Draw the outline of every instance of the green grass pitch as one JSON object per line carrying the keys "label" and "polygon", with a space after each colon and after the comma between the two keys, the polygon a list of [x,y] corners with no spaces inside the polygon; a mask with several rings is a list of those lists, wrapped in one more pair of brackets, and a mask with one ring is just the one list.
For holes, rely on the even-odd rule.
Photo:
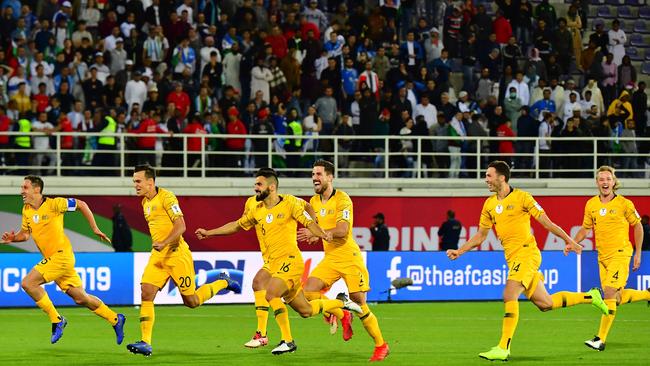
{"label": "green grass pitch", "polygon": [[[149,358],[131,354],[125,348],[126,344],[139,339],[138,309],[131,307],[114,308],[127,316],[125,343],[120,346],[116,346],[113,331],[106,322],[83,308],[60,308],[60,313],[67,317],[69,324],[62,339],[55,345],[49,344],[50,326],[46,315],[37,309],[0,309],[0,365],[213,365],[366,365],[374,346],[358,319],[353,321],[354,337],[350,342],[342,342],[340,331],[332,336],[322,318],[301,319],[291,310],[292,329],[298,348],[297,353],[274,356],[269,352],[279,340],[279,330],[271,316],[269,320],[270,345],[259,349],[246,349],[243,345],[253,333],[256,323],[253,305],[218,305],[190,309],[179,306],[157,306],[153,342],[153,355]],[[620,306],[605,352],[596,352],[583,345],[583,341],[593,336],[597,331],[600,314],[588,304],[542,314],[529,302],[521,302],[519,325],[512,344],[510,364],[522,365],[648,365],[650,356],[650,311],[645,302]],[[385,365],[485,365],[491,362],[477,358],[477,354],[495,345],[500,334],[502,307],[501,302],[458,302],[454,303],[423,303],[370,305],[378,318],[385,337],[392,349]]]}

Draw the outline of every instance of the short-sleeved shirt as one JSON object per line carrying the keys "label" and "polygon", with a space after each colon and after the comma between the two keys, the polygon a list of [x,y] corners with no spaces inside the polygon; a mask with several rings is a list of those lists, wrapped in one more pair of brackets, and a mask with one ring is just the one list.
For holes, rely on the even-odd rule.
{"label": "short-sleeved shirt", "polygon": [[73,198],[60,198],[62,197],[51,198],[43,197],[43,201],[41,205],[38,209],[34,209],[31,205],[25,204],[22,211],[22,230],[30,233],[42,255],[47,258],[58,252],[72,253],[72,247],[68,237],[64,234],[64,213],[77,210],[77,201]]}
{"label": "short-sleeved shirt", "polygon": [[510,261],[512,257],[519,256],[533,255],[539,252],[534,236],[531,232],[530,217],[538,218],[545,212],[542,208],[534,199],[530,193],[517,189],[511,188],[511,192],[502,200],[498,199],[496,194],[488,198],[485,202],[481,213],[480,222],[480,227],[489,229],[494,226],[498,237],[503,246],[506,260]]}
{"label": "short-sleeved shirt", "polygon": [[[173,229],[173,224],[175,220],[183,216],[178,200],[174,194],[166,189],[156,187],[157,193],[152,199],[143,198],[142,203],[145,218],[148,224],[151,237],[153,242],[160,242],[166,239]],[[181,251],[180,250],[172,251],[168,245],[160,251],[152,250],[152,255],[165,256],[165,257],[178,255]],[[189,247],[181,235],[179,242],[179,248],[185,247],[189,250]]]}
{"label": "short-sleeved shirt", "polygon": [[254,227],[259,228],[261,235],[258,236],[260,243],[260,248],[268,252],[268,259],[272,261],[289,256],[301,255],[297,243],[297,224],[300,223],[306,227],[314,221],[305,211],[306,201],[288,194],[283,194],[279,196],[281,201],[273,207],[267,209],[264,202],[260,202],[246,210],[242,216],[237,222],[240,227],[245,230],[249,230]]}
{"label": "short-sleeved shirt", "polygon": [[631,200],[627,199],[620,195],[616,195],[612,200],[606,203],[601,202],[599,196],[595,196],[588,200],[585,206],[584,217],[582,226],[586,229],[593,229],[596,241],[596,248],[598,252],[599,260],[607,259],[615,257],[630,257],[633,251],[631,243],[629,239],[629,226],[634,226],[640,222],[640,217]]}
{"label": "short-sleeved shirt", "polygon": [[319,225],[325,230],[334,230],[339,222],[344,221],[348,223],[348,230],[343,238],[334,238],[331,242],[323,241],[325,256],[334,261],[341,262],[346,262],[352,260],[356,257],[360,257],[360,249],[358,245],[355,241],[352,233],[353,225],[353,204],[348,194],[340,190],[334,190],[327,202],[323,203],[320,195],[315,195],[310,199],[310,203],[316,214]]}

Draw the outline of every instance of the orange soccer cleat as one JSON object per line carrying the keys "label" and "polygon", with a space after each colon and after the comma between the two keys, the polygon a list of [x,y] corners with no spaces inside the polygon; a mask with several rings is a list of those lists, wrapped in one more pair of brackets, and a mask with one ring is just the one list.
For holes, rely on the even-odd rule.
{"label": "orange soccer cleat", "polygon": [[386,342],[383,345],[375,347],[373,354],[369,361],[383,361],[389,354],[389,348]]}
{"label": "orange soccer cleat", "polygon": [[353,318],[352,314],[348,311],[344,309],[344,316],[341,320],[341,322],[343,330],[343,339],[344,341],[348,341],[352,338],[353,334],[352,323]]}

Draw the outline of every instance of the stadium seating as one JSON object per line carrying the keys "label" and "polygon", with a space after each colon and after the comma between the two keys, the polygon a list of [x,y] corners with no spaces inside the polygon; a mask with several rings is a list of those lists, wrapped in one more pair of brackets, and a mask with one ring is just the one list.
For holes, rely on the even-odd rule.
{"label": "stadium seating", "polygon": [[650,46],[645,41],[642,35],[638,34],[633,34],[629,36],[629,44],[632,46],[645,48]]}
{"label": "stadium seating", "polygon": [[646,75],[650,75],[650,61],[647,61],[643,63],[641,69],[641,73]]}
{"label": "stadium seating", "polygon": [[636,47],[627,47],[626,50],[626,55],[630,57],[631,60],[636,61],[642,60],[643,58],[639,51]]}
{"label": "stadium seating", "polygon": [[650,29],[647,24],[647,21],[645,20],[637,20],[636,22],[635,20],[633,31],[636,33],[650,33]]}
{"label": "stadium seating", "polygon": [[603,18],[613,18],[615,17],[613,13],[611,11],[609,7],[610,6],[599,6],[597,10],[597,16]]}
{"label": "stadium seating", "polygon": [[650,19],[650,6],[643,6],[645,7],[641,7],[639,11],[639,17],[643,19]]}
{"label": "stadium seating", "polygon": [[611,5],[614,6],[620,6],[622,2],[620,1],[622,0],[605,0],[605,4]]}
{"label": "stadium seating", "polygon": [[638,7],[643,5],[645,0],[626,0],[625,3],[626,5]]}
{"label": "stadium seating", "polygon": [[623,18],[630,18],[628,19],[635,18],[635,17],[632,12],[630,7],[626,6],[621,6],[617,8],[618,13],[618,17]]}

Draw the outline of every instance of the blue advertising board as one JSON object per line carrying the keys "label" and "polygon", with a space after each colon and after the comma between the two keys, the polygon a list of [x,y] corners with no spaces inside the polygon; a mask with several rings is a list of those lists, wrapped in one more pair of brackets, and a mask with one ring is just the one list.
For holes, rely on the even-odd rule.
{"label": "blue advertising board", "polygon": [[[389,293],[392,301],[469,300],[502,300],[502,292],[508,276],[508,269],[502,252],[470,252],[454,261],[449,260],[444,252],[369,252],[367,261],[369,269],[372,289],[368,296],[369,301],[387,301]],[[577,260],[575,255],[564,256],[561,252],[543,252],[541,270],[544,275],[547,289],[551,292],[562,290],[576,292],[578,284]],[[413,279],[413,285],[397,290],[389,291],[392,280],[399,277],[405,277]]]}
{"label": "blue advertising board", "polygon": [[[597,252],[593,251],[582,253],[581,274],[581,279],[582,289],[585,290],[594,287],[601,287],[599,273],[599,268],[597,256]],[[630,268],[628,280],[626,287],[631,289],[644,290],[650,288],[650,251],[644,251],[642,255],[641,267],[636,271],[632,271],[632,260],[630,260]]]}
{"label": "blue advertising board", "polygon": [[[84,287],[88,293],[97,296],[108,305],[133,304],[133,286],[134,282],[133,267],[133,253],[80,253],[75,255],[76,259],[75,268],[81,279]],[[21,280],[43,257],[39,254],[0,254],[0,307],[34,306],[34,301],[21,289]],[[60,290],[53,282],[44,286],[54,304],[59,305],[74,305],[74,301]]]}

